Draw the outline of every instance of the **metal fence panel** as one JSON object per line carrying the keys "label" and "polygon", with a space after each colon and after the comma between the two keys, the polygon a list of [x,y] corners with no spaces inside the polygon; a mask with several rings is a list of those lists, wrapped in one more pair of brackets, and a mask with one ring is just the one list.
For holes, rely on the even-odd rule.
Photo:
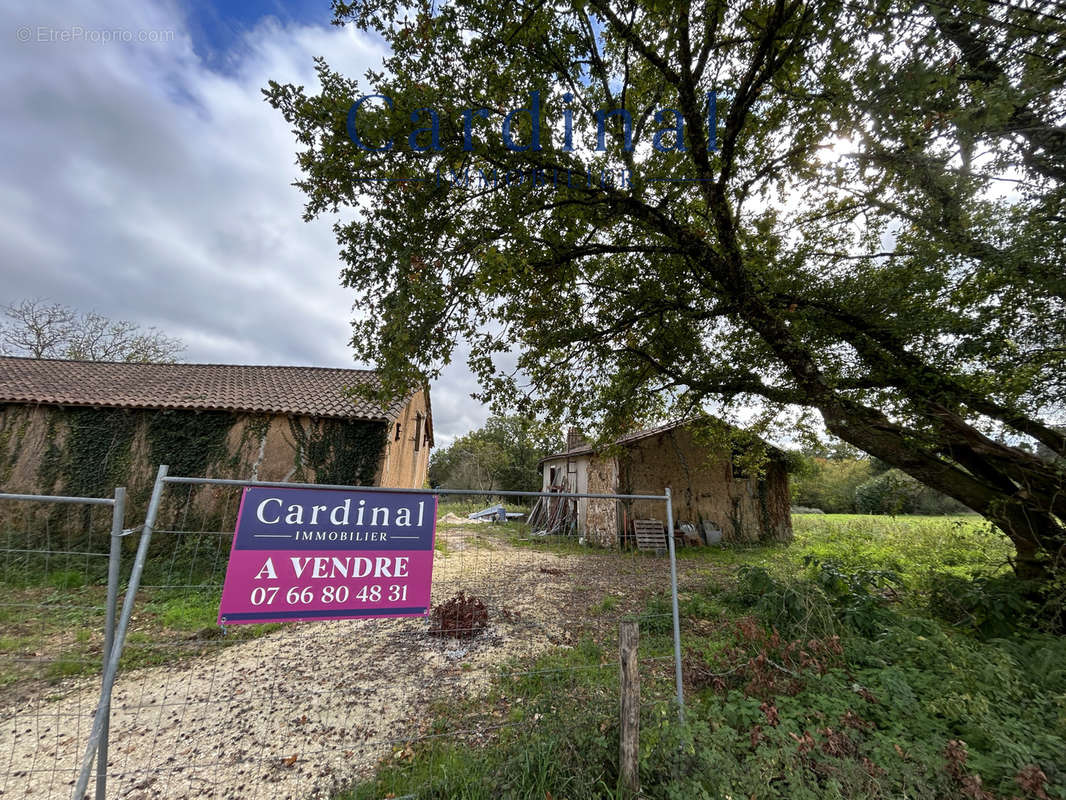
{"label": "metal fence panel", "polygon": [[[243,482],[168,477],[157,486],[160,499],[137,601],[132,610],[123,666],[112,695],[110,779],[116,796],[249,798],[326,797],[357,779],[369,776],[382,760],[402,758],[416,745],[439,740],[474,747],[501,735],[520,736],[536,727],[540,714],[529,715],[499,687],[565,676],[568,681],[604,680],[607,688],[592,695],[605,721],[617,718],[617,622],[636,613],[667,637],[649,637],[641,655],[644,702],[670,704],[676,699],[674,649],[668,632],[676,628],[676,603],[648,616],[644,605],[653,594],[669,596],[672,559],[548,544],[514,525],[468,524],[463,519],[438,527],[431,601],[436,605],[462,594],[479,598],[487,609],[487,627],[472,639],[433,635],[425,619],[348,620],[219,628],[214,624]],[[576,660],[551,654],[581,651],[586,657]],[[438,711],[443,707],[454,709],[443,721]]]}
{"label": "metal fence panel", "polygon": [[[0,494],[0,766],[0,795],[7,797],[69,797],[74,784],[82,746],[97,715],[103,661],[109,649],[118,586],[124,490],[119,489],[113,498],[86,498],[55,496]],[[96,770],[96,796],[102,799],[106,790],[106,770]],[[106,747],[100,758],[106,763]]]}
{"label": "metal fence panel", "polygon": [[[0,795],[48,798],[87,797],[95,771],[97,796],[151,798],[323,798],[371,774],[381,765],[441,746],[475,748],[498,739],[533,735],[544,715],[527,708],[541,686],[584,686],[581,712],[599,721],[601,732],[618,722],[618,623],[623,619],[640,618],[641,699],[647,708],[678,710],[680,673],[672,525],[669,558],[580,547],[570,538],[537,537],[519,524],[470,523],[463,513],[443,518],[434,554],[433,605],[463,595],[483,602],[487,619],[475,638],[435,635],[426,619],[349,620],[220,628],[214,623],[244,482],[167,476],[162,466],[139,541],[130,536],[122,548],[121,515],[109,516],[111,500],[59,507],[64,498],[36,499],[37,510],[3,522],[5,596],[0,612],[11,638],[0,640],[0,665],[9,662],[0,748],[10,756]],[[128,584],[118,622],[109,614],[122,581]],[[576,710],[552,707],[543,713],[568,715]],[[670,519],[668,493],[660,499]]]}

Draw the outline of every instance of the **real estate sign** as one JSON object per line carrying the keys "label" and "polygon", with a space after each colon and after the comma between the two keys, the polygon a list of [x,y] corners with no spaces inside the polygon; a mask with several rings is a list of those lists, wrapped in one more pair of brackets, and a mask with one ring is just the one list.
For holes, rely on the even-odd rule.
{"label": "real estate sign", "polygon": [[428,614],[435,537],[436,497],[418,492],[372,492],[253,486],[244,489],[217,620],[222,625],[285,621],[378,617],[424,616]]}

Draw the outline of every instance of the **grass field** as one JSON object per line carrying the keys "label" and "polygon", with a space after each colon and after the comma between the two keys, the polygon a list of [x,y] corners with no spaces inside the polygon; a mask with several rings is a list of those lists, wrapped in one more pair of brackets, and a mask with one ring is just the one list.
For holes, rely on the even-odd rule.
{"label": "grass field", "polygon": [[[684,727],[668,704],[649,700],[642,709],[640,769],[644,796],[659,798],[954,798],[970,800],[1066,800],[1066,639],[1038,630],[1031,599],[1010,575],[1008,540],[977,517],[889,517],[806,515],[794,517],[795,540],[787,546],[680,549],[683,584],[680,599],[687,711]],[[571,647],[556,648],[502,676],[487,695],[470,700],[442,700],[426,710],[428,737],[383,762],[374,778],[337,796],[349,800],[416,795],[420,798],[596,798],[617,796],[617,681],[609,623]],[[99,671],[104,588],[73,569],[5,574],[0,612],[0,691],[13,702],[27,685],[53,684]],[[191,568],[183,587],[146,590],[133,619],[124,662],[126,669],[202,654],[272,630],[275,626],[240,626],[221,639],[215,621],[219,593],[215,574],[198,586]],[[642,673],[643,697],[664,698],[671,689],[669,597],[653,597],[640,613],[642,658],[657,657]],[[580,558],[587,551],[569,539],[532,539],[523,524],[480,525],[476,547],[492,548],[497,540]],[[602,622],[620,615],[617,597],[607,594],[588,611]],[[482,503],[443,503],[439,512],[466,515]],[[495,731],[473,742],[462,733],[477,728]],[[637,560],[648,557],[623,552],[612,558]]]}
{"label": "grass field", "polygon": [[679,551],[682,558],[705,559],[712,563],[761,565],[780,575],[802,568],[806,559],[834,560],[847,570],[870,568],[895,571],[914,588],[920,587],[930,574],[949,574],[967,578],[980,573],[1001,573],[1009,570],[1008,558],[1012,552],[1011,543],[1002,533],[981,518],[973,515],[932,517],[912,516],[895,517],[845,514],[793,516],[794,539],[789,545],[717,548],[700,548]]}
{"label": "grass field", "polygon": [[[1029,600],[1008,573],[1009,542],[975,517],[906,518],[816,515],[794,517],[796,540],[788,546],[681,550],[687,580],[680,597],[687,699],[686,725],[677,724],[673,708],[650,702],[642,709],[640,769],[643,796],[659,798],[955,798],[973,800],[1066,798],[1066,639],[1035,630]],[[556,650],[528,665],[533,675],[501,679],[491,694],[475,702],[447,702],[434,709],[434,737],[404,749],[382,764],[374,779],[339,795],[346,800],[412,796],[423,798],[596,798],[620,796],[617,790],[617,677],[613,671],[593,668],[615,657],[612,642],[587,640],[575,647]],[[666,595],[651,600],[641,621],[642,652],[668,653],[670,627]],[[460,732],[492,720],[502,706],[506,722],[489,744],[467,742]],[[646,694],[658,695],[670,676],[654,668],[641,679]],[[570,543],[534,543],[572,554]],[[522,541],[522,532],[500,533]]]}

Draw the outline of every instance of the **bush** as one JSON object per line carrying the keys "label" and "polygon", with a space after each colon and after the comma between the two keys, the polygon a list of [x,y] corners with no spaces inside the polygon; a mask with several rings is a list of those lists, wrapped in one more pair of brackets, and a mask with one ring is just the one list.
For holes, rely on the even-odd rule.
{"label": "bush", "polygon": [[738,570],[738,582],[735,590],[723,596],[724,601],[738,609],[753,613],[787,639],[830,636],[837,633],[837,621],[824,592],[816,586],[808,582],[788,582],[777,580],[765,568],[745,565]]}
{"label": "bush", "polygon": [[925,486],[913,478],[897,469],[890,469],[871,478],[855,488],[855,507],[860,513],[897,515],[902,514],[956,514],[968,510],[962,504]]}
{"label": "bush", "polygon": [[855,511],[855,489],[871,477],[871,464],[869,460],[848,458],[834,459],[803,457],[802,467],[793,473],[790,479],[793,503],[803,507],[821,509],[828,513],[851,513]]}
{"label": "bush", "polygon": [[1032,627],[1036,621],[1036,605],[1030,598],[1035,587],[1010,575],[993,576],[981,575],[968,579],[946,574],[937,574],[930,579],[928,608],[931,615],[944,620],[957,627],[968,629],[986,638],[1007,636],[1014,632]]}

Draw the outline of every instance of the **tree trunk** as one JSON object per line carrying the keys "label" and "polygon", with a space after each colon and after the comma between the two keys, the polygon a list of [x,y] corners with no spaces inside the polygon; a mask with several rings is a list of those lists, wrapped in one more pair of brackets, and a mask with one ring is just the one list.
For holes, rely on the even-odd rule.
{"label": "tree trunk", "polygon": [[[852,415],[845,415],[837,408],[823,413],[828,429],[835,435],[909,474],[921,482],[961,502],[999,527],[1011,540],[1017,550],[1013,566],[1018,578],[1045,582],[1066,571],[1066,529],[1052,507],[1063,490],[1061,473],[1050,463],[1043,478],[1057,485],[1058,493],[1035,492],[1021,488],[1003,473],[1002,465],[970,454],[966,464],[968,472],[953,464],[931,457],[924,458],[905,447],[902,438],[894,443],[891,436]],[[1018,468],[1031,467],[1028,453],[1017,451]],[[997,461],[1006,457],[1002,451],[997,454]]]}

